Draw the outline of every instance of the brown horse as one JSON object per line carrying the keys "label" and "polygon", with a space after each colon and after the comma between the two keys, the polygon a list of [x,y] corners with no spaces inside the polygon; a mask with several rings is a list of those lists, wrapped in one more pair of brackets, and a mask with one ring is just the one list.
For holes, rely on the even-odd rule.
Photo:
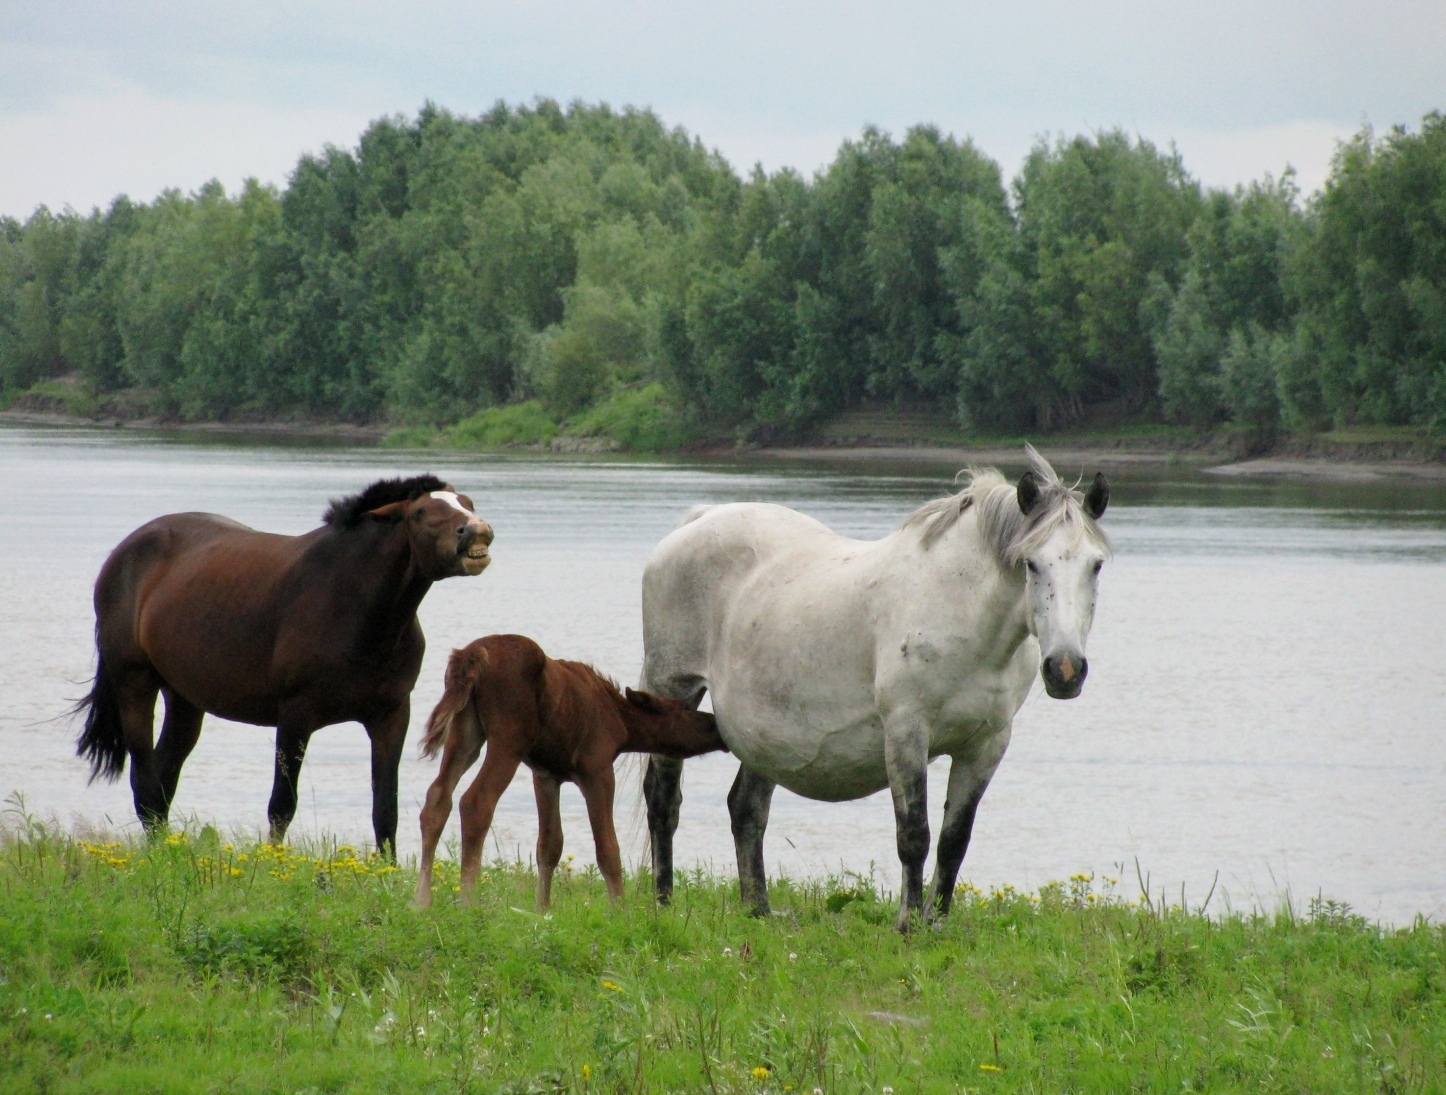
{"label": "brown horse", "polygon": [[480,872],[483,845],[497,802],[522,762],[531,768],[539,818],[537,857],[539,907],[548,908],[552,877],[562,853],[563,839],[559,809],[559,783],[570,780],[580,787],[587,806],[599,867],[613,900],[623,895],[622,864],[613,822],[614,760],[624,751],[656,753],[680,759],[726,748],[711,714],[695,711],[683,703],[628,689],[623,695],[615,684],[585,664],[548,658],[534,641],[518,635],[492,635],[453,652],[447,668],[445,693],[432,713],[421,749],[428,758],[445,745],[440,773],[430,787],[421,815],[422,853],[416,905],[429,906],[435,848],[451,811],[453,790],[487,743],[487,750],[480,771],[461,801],[462,837],[461,885],[465,903]]}
{"label": "brown horse", "polygon": [[[92,777],[119,778],[129,753],[135,809],[149,831],[165,824],[183,763],[197,741],[204,713],[277,729],[274,783],[268,811],[272,840],[281,841],[295,813],[298,774],[310,736],[320,727],[351,720],[362,722],[370,738],[374,833],[379,848],[395,851],[397,774],[409,718],[410,698],[426,645],[415,612],[435,580],[482,573],[494,532],[473,511],[472,501],[433,475],[377,481],[361,493],[331,502],[320,528],[299,537],[262,533],[219,515],[191,512],[157,518],[133,532],[112,552],[102,568],[95,587],[97,669],[91,692],[76,708],[87,713],[77,752],[91,761]],[[156,692],[165,696],[165,717],[158,743],[152,737]]]}

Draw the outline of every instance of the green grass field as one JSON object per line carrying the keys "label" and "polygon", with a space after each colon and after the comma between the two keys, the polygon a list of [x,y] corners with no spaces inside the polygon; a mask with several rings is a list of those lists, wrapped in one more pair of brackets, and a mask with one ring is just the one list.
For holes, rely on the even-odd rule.
{"label": "green grass field", "polygon": [[149,843],[74,840],[17,813],[0,849],[0,1090],[23,1092],[703,1092],[707,1093],[1260,1091],[1421,1092],[1446,1090],[1446,932],[1430,923],[1386,931],[1329,902],[1267,915],[1212,915],[1128,902],[1110,880],[1079,877],[1032,894],[963,890],[945,927],[902,936],[891,930],[892,906],[856,879],[773,887],[774,917],[760,922],[740,912],[732,883],[698,876],[682,879],[672,908],[655,908],[637,877],[621,907],[610,907],[596,875],[563,872],[549,917],[533,912],[531,873],[523,866],[489,868],[475,908],[455,904],[455,864],[444,865],[438,906],[423,913],[409,907],[415,873],[334,845],[283,849],[228,842],[207,828]]}

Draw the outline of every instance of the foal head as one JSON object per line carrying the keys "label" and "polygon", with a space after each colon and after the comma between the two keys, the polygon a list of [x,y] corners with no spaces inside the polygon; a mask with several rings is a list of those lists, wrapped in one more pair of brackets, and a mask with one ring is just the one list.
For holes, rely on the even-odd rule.
{"label": "foal head", "polygon": [[425,475],[406,479],[380,480],[359,494],[333,502],[324,519],[329,526],[356,527],[365,522],[404,526],[415,564],[426,578],[433,581],[452,576],[479,575],[490,563],[489,547],[495,536],[489,524],[475,514],[472,500],[435,476]]}
{"label": "foal head", "polygon": [[718,731],[714,715],[696,710],[677,700],[627,688],[620,708],[629,736],[623,750],[655,753],[681,759],[727,748]]}

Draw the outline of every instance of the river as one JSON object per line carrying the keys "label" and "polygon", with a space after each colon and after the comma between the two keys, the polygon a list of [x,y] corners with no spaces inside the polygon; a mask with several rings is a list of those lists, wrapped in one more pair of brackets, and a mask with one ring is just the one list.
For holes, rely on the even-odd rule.
{"label": "river", "polygon": [[[1187,466],[1113,469],[1114,499],[1105,520],[1118,552],[1103,574],[1085,695],[1069,703],[1049,700],[1038,685],[1017,718],[1012,747],[983,802],[962,878],[1028,889],[1081,871],[1119,880],[1118,891],[1132,897],[1147,873],[1153,892],[1198,906],[1218,876],[1211,910],[1305,902],[1319,893],[1388,923],[1446,914],[1446,487],[1439,484],[1260,482],[1209,476]],[[950,470],[919,465],[455,455],[9,425],[0,427],[0,794],[18,793],[31,813],[86,832],[135,828],[127,783],[88,785],[64,709],[84,692],[93,663],[91,585],[104,556],[130,529],[159,514],[201,508],[268,530],[299,533],[315,526],[327,501],[382,476],[433,470],[469,493],[497,532],[493,566],[481,577],[439,583],[420,610],[430,647],[414,699],[413,733],[438,696],[447,651],[483,633],[514,631],[535,637],[551,655],[584,659],[630,684],[640,666],[639,578],[649,551],[693,503],[759,499],[793,506],[855,537],[883,536],[916,504],[950,489]],[[778,791],[765,848],[769,873],[814,878],[851,870],[896,888],[898,872],[888,794],[844,804],[818,804]],[[271,776],[272,731],[209,720],[182,777],[173,815],[248,833],[263,826]],[[294,836],[324,832],[360,845],[370,841],[367,740],[355,724],[319,731],[308,752]],[[733,870],[725,797],[736,763],[721,754],[688,762],[678,860],[727,873]],[[488,856],[528,858],[536,830],[525,769],[498,809]],[[416,814],[435,769],[409,746],[401,774],[401,852],[417,850]],[[563,800],[568,849],[584,865],[593,859],[581,797],[569,786]],[[643,845],[633,799],[620,795],[619,827],[632,860]],[[947,762],[931,768],[931,815],[936,831]]]}

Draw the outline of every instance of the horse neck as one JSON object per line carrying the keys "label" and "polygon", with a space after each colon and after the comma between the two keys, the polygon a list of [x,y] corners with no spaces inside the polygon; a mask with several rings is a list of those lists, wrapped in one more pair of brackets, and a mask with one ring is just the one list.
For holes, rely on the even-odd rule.
{"label": "horse neck", "polygon": [[357,561],[356,567],[337,566],[337,594],[360,611],[361,621],[360,647],[365,650],[389,653],[416,617],[416,612],[433,582],[422,574],[416,565],[405,525],[399,522],[393,525],[375,524],[368,528],[339,532],[342,559]]}
{"label": "horse neck", "polygon": [[973,514],[966,514],[927,549],[915,538],[912,542],[917,555],[906,572],[909,581],[922,581],[928,588],[941,581],[947,583],[958,570],[958,560],[961,553],[976,558],[979,564],[971,574],[967,595],[972,598],[970,629],[985,648],[994,651],[1003,662],[1009,660],[1029,636],[1027,595],[1021,568],[1009,568],[980,534]]}

